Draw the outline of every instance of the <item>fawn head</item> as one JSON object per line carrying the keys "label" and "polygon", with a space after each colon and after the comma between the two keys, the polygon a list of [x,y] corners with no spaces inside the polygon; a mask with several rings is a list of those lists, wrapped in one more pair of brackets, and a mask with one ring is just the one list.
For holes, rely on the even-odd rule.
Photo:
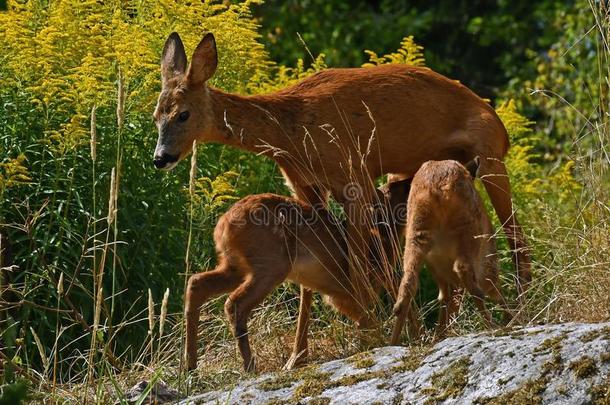
{"label": "fawn head", "polygon": [[171,170],[178,162],[190,153],[193,142],[212,130],[212,116],[209,93],[205,83],[210,79],[216,70],[218,60],[215,39],[211,33],[207,33],[195,49],[190,64],[187,68],[187,60],[183,44],[178,34],[171,33],[165,43],[161,59],[161,67],[162,89],[153,115],[159,134],[158,141],[155,149],[153,163],[157,169]]}

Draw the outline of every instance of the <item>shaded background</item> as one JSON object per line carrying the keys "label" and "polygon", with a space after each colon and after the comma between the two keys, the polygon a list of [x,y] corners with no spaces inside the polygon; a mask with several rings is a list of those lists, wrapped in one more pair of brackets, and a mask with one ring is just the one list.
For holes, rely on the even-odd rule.
{"label": "shaded background", "polygon": [[556,39],[562,28],[554,20],[557,11],[572,8],[573,0],[562,1],[544,0],[540,1],[508,0],[489,1],[469,0],[395,1],[391,0],[367,1],[314,0],[270,0],[253,10],[262,25],[263,41],[273,60],[289,65],[299,58],[307,59],[303,44],[298,38],[298,32],[313,55],[324,53],[329,66],[340,67],[359,66],[366,60],[362,49],[369,49],[381,54],[392,51],[405,35],[413,35],[417,43],[423,46],[428,67],[461,81],[483,97],[494,98],[514,76],[535,75],[535,66],[531,63],[533,55],[545,52]]}

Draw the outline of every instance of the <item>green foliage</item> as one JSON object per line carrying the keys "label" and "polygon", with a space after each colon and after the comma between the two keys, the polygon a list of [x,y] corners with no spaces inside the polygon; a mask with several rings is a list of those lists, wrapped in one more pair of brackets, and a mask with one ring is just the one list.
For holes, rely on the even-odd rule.
{"label": "green foliage", "polygon": [[389,0],[348,2],[341,0],[269,0],[254,9],[262,24],[262,38],[273,59],[282,64],[290,65],[307,54],[299,35],[314,55],[324,53],[329,66],[355,67],[366,62],[367,56],[362,53],[362,49],[372,49],[379,53],[392,50],[405,35],[412,35],[424,47],[427,64],[432,69],[464,83],[480,95],[490,99],[508,83],[518,77],[532,79],[538,74],[528,54],[542,54],[562,34],[561,27],[553,22],[555,14],[563,9],[567,15],[573,12],[573,0],[558,2],[554,0],[541,0],[537,1],[433,0],[413,2]]}
{"label": "green foliage", "polygon": [[27,381],[23,380],[19,380],[15,382],[8,384],[0,385],[0,405],[19,405],[27,399],[27,390],[28,386]]}
{"label": "green foliage", "polygon": [[425,66],[425,60],[422,46],[416,44],[412,36],[404,37],[400,44],[400,47],[397,51],[380,57],[374,51],[366,50],[364,51],[369,57],[369,62],[362,65],[366,67],[376,66],[384,64],[406,64],[416,66]]}
{"label": "green foliage", "polygon": [[537,120],[537,130],[542,136],[537,146],[538,150],[544,151],[547,160],[561,159],[563,156],[576,153],[575,147],[591,147],[591,137],[587,135],[595,132],[594,123],[601,119],[607,108],[603,100],[608,98],[608,87],[603,84],[608,74],[608,60],[603,48],[607,46],[607,40],[595,24],[601,24],[604,18],[587,0],[578,0],[574,6],[560,9],[548,19],[553,28],[562,33],[542,52],[528,52],[527,54],[536,73],[526,77],[514,77],[504,95],[516,99],[520,109]]}
{"label": "green foliage", "polygon": [[31,181],[25,162],[26,159],[24,154],[20,154],[17,158],[9,160],[5,162],[0,162],[0,196],[2,196],[5,190],[14,186],[26,184]]}
{"label": "green foliage", "polygon": [[327,68],[324,54],[320,54],[315,58],[310,66],[306,68],[303,59],[298,59],[295,67],[289,67],[281,65],[274,67],[271,74],[260,72],[255,76],[249,84],[248,89],[251,93],[266,93],[292,85],[305,78],[317,72]]}
{"label": "green foliage", "polygon": [[[513,198],[517,206],[526,213],[535,212],[543,206],[553,205],[555,209],[562,211],[575,208],[574,204],[566,204],[580,194],[582,187],[572,174],[574,162],[568,161],[557,167],[550,169],[539,163],[541,159],[535,148],[540,143],[540,135],[533,131],[532,127],[534,123],[517,112],[516,105],[513,101],[509,101],[499,106],[497,112],[509,134],[511,145],[506,160],[507,169],[511,176],[511,183],[513,190]],[[559,219],[566,218],[567,211]]]}
{"label": "green foliage", "polygon": [[230,183],[238,178],[238,174],[232,171],[228,171],[219,175],[214,180],[207,177],[202,177],[195,180],[195,192],[193,202],[195,209],[204,209],[206,210],[203,216],[208,216],[210,213],[217,212],[226,207],[227,204],[238,199],[234,185]]}

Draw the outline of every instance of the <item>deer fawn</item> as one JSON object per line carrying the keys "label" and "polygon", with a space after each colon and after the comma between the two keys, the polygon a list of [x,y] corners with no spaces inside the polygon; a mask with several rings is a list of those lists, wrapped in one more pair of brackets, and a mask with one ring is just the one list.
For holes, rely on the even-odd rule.
{"label": "deer fawn", "polygon": [[[166,39],[161,59],[162,88],[154,114],[159,133],[153,164],[160,169],[169,170],[190,153],[193,142],[217,142],[267,156],[276,161],[297,198],[312,205],[325,204],[330,193],[344,207],[347,214],[349,273],[359,295],[365,290],[368,246],[371,221],[360,221],[370,214],[367,210],[375,196],[374,179],[385,173],[395,173],[407,178],[412,177],[420,166],[428,160],[455,159],[464,163],[478,156],[482,157],[480,172],[486,177],[485,187],[513,250],[513,261],[518,270],[517,287],[520,294],[530,279],[530,260],[524,235],[513,212],[509,180],[503,161],[509,146],[507,132],[492,107],[464,86],[429,69],[395,64],[369,68],[329,69],[319,72],[290,87],[265,95],[244,96],[226,93],[206,84],[216,71],[218,59],[215,37],[208,32],[196,47],[189,66],[182,41],[176,32]],[[351,182],[361,187],[357,199],[343,193]],[[302,296],[312,295],[310,291],[303,290]]]}
{"label": "deer fawn", "polygon": [[455,294],[461,286],[473,296],[477,307],[487,324],[491,326],[491,316],[485,305],[484,299],[486,295],[495,302],[506,303],[499,289],[497,257],[492,225],[473,181],[480,167],[480,161],[478,157],[464,167],[455,160],[429,161],[420,168],[413,179],[407,210],[406,242],[404,256],[404,272],[394,310],[397,319],[392,333],[391,344],[398,344],[405,321],[409,317],[409,332],[411,338],[419,336],[420,327],[419,322],[413,310],[413,300],[418,287],[420,266],[425,262],[438,285],[441,307],[437,329],[440,335],[444,332],[451,317],[458,308]]}
{"label": "deer fawn", "polygon": [[[293,198],[272,194],[250,195],[232,206],[220,219],[214,231],[214,236],[219,264],[214,270],[193,275],[188,282],[185,301],[187,366],[192,369],[196,368],[197,354],[197,328],[201,306],[213,297],[230,292],[225,304],[225,311],[237,341],[246,372],[255,368],[248,337],[247,320],[252,309],[280,284],[286,280],[295,282],[326,295],[330,304],[363,328],[371,327],[374,321],[367,312],[370,302],[357,301],[347,270],[346,241],[343,227],[328,211],[315,208]],[[388,184],[380,189],[379,196],[381,203],[374,208],[379,219],[375,231],[379,233],[380,252],[372,251],[379,265],[396,263],[398,236],[405,222],[404,210],[408,196],[410,180]],[[297,334],[294,349],[286,368],[291,368],[305,359],[307,352],[307,326],[311,302],[302,301]],[[377,293],[385,281],[380,274],[369,274],[377,286]]]}

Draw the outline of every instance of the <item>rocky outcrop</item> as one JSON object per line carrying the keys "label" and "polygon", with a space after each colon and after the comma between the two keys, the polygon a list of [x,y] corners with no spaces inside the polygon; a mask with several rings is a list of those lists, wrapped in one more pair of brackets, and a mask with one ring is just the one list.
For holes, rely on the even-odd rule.
{"label": "rocky outcrop", "polygon": [[384,347],[343,359],[306,367],[297,371],[266,374],[226,390],[210,392],[186,399],[180,404],[224,404],[228,403],[251,404],[442,404],[610,404],[610,324],[577,324],[573,323],[522,328],[449,338],[429,348]]}

